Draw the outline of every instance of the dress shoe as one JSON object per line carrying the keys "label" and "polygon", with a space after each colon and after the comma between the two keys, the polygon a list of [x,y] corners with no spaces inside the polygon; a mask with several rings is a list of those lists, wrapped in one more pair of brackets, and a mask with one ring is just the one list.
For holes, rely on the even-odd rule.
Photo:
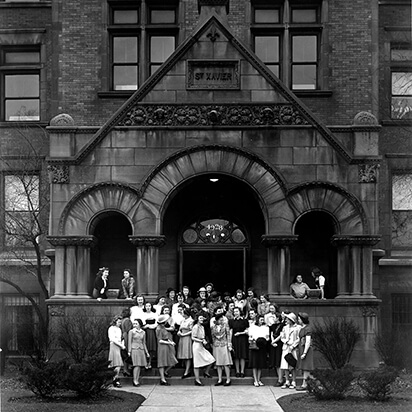
{"label": "dress shoe", "polygon": [[194,384],[196,385],[194,386],[204,386],[204,384],[202,382],[195,380]]}
{"label": "dress shoe", "polygon": [[298,386],[300,387],[296,387],[296,391],[307,391],[307,386]]}
{"label": "dress shoe", "polygon": [[140,383],[137,383],[133,382],[133,386],[135,387],[139,387],[140,385]]}
{"label": "dress shoe", "polygon": [[241,374],[237,372],[235,375],[236,377],[240,377]]}
{"label": "dress shoe", "polygon": [[164,372],[164,376],[168,378],[170,377],[170,374],[168,372]]}
{"label": "dress shoe", "polygon": [[181,379],[185,379],[189,377],[190,377],[191,374],[189,373],[187,374],[183,374],[181,378]]}
{"label": "dress shoe", "polygon": [[214,386],[223,386],[223,381],[219,381],[216,383],[215,384]]}
{"label": "dress shoe", "polygon": [[224,386],[228,387],[226,386],[231,386],[231,381],[227,381],[224,383]]}
{"label": "dress shoe", "polygon": [[240,378],[244,378],[245,376],[245,374],[244,373],[240,373]]}
{"label": "dress shoe", "polygon": [[160,380],[160,385],[163,386],[171,386],[169,385],[171,384],[166,381]]}
{"label": "dress shoe", "polygon": [[211,378],[211,375],[208,373],[204,372],[203,376],[206,378]]}

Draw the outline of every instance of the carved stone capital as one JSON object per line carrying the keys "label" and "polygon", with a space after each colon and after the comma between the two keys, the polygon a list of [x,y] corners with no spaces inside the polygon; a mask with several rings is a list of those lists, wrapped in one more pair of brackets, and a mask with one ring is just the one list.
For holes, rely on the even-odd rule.
{"label": "carved stone capital", "polygon": [[137,247],[140,246],[150,246],[157,247],[159,248],[164,246],[166,242],[166,237],[162,235],[156,236],[157,235],[147,236],[142,235],[144,236],[129,236],[129,240],[133,245]]}
{"label": "carved stone capital", "polygon": [[79,246],[92,247],[97,244],[97,240],[95,236],[48,236],[47,239],[53,246]]}
{"label": "carved stone capital", "polygon": [[51,183],[55,183],[66,184],[70,182],[69,175],[69,166],[67,165],[55,165],[53,164],[48,166],[48,171],[50,172],[51,178]]}
{"label": "carved stone capital", "polygon": [[361,306],[360,308],[363,317],[376,317],[378,312],[378,306]]}
{"label": "carved stone capital", "polygon": [[50,305],[49,308],[49,313],[50,315],[55,317],[59,316],[60,317],[65,315],[65,306],[63,305]]}
{"label": "carved stone capital", "polygon": [[377,244],[381,239],[381,235],[352,235],[354,236],[346,235],[348,236],[342,235],[336,235],[332,237],[331,243],[336,246],[354,245],[365,246],[373,246]]}
{"label": "carved stone capital", "polygon": [[360,164],[359,167],[358,173],[359,179],[359,183],[376,183],[377,181],[377,172],[380,166],[379,164]]}
{"label": "carved stone capital", "polygon": [[278,235],[262,235],[261,240],[262,244],[266,247],[277,246],[290,246],[298,240],[298,236],[296,235],[288,235],[284,236]]}

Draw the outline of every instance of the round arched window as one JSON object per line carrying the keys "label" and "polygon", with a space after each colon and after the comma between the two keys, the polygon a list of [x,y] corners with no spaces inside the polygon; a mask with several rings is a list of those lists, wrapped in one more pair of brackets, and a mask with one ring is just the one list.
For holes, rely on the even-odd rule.
{"label": "round arched window", "polygon": [[182,238],[182,243],[188,245],[210,244],[233,245],[239,245],[247,243],[247,239],[242,229],[238,225],[231,221],[219,218],[217,219],[198,220],[197,222],[191,224],[183,231]]}

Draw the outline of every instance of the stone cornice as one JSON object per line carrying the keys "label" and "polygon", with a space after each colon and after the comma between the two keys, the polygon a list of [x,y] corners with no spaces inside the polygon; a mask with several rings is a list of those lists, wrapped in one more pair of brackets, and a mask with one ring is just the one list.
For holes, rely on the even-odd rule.
{"label": "stone cornice", "polygon": [[262,235],[261,238],[261,242],[265,247],[276,246],[289,246],[293,244],[298,240],[298,236],[296,235]]}
{"label": "stone cornice", "polygon": [[94,236],[48,236],[47,239],[53,246],[79,246],[92,247],[97,244],[97,238]]}
{"label": "stone cornice", "polygon": [[332,238],[331,243],[336,246],[353,245],[375,246],[381,239],[381,235],[352,235],[354,236],[348,235],[334,235]]}
{"label": "stone cornice", "polygon": [[157,247],[159,248],[164,246],[166,242],[166,237],[162,235],[157,236],[155,235],[141,235],[139,236],[129,236],[129,241],[135,246],[152,246]]}

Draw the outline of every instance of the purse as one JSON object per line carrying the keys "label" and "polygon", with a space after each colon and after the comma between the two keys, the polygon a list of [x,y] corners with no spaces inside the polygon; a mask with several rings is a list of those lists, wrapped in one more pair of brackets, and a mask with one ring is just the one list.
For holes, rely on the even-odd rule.
{"label": "purse", "polygon": [[293,368],[295,368],[297,364],[297,360],[296,359],[292,354],[293,353],[289,353],[285,355],[284,358],[289,365],[290,366]]}
{"label": "purse", "polygon": [[259,350],[258,346],[257,345],[255,340],[251,340],[250,342],[249,340],[249,350]]}

